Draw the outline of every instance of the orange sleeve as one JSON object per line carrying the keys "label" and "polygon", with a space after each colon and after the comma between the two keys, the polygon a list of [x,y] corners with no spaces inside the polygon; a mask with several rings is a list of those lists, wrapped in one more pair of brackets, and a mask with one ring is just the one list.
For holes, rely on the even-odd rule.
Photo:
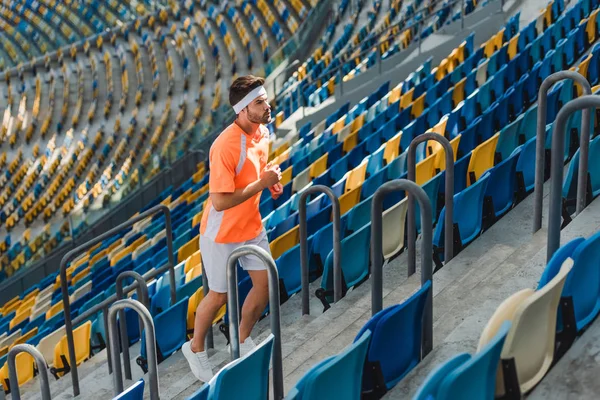
{"label": "orange sleeve", "polygon": [[213,148],[210,153],[210,164],[209,187],[209,191],[213,193],[233,193],[235,190],[235,184],[234,180],[236,167],[239,160],[239,152],[226,146],[220,145]]}

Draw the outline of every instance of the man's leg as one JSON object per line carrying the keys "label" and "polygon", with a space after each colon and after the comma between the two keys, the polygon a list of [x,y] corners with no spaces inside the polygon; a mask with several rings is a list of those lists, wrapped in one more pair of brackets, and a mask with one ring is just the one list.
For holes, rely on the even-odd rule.
{"label": "man's leg", "polygon": [[215,316],[220,309],[227,301],[227,293],[220,293],[211,290],[198,306],[196,312],[194,327],[194,335],[190,345],[193,352],[200,352],[205,350],[205,340],[208,330],[212,328],[212,323]]}
{"label": "man's leg", "polygon": [[253,286],[245,300],[242,310],[242,315],[240,325],[240,342],[242,343],[250,336],[252,329],[264,311],[269,299],[268,292],[268,275],[266,270],[248,270]]}

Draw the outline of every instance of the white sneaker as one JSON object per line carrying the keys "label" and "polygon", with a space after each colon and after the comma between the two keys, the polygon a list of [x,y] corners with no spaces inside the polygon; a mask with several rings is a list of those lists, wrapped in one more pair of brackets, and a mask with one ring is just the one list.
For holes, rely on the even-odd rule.
{"label": "white sneaker", "polygon": [[184,343],[182,347],[182,352],[189,364],[191,370],[194,376],[199,380],[206,383],[214,376],[211,365],[208,359],[206,351],[199,352],[195,353],[191,350],[191,342],[189,341]]}
{"label": "white sneaker", "polygon": [[[253,350],[256,346],[251,337],[249,337],[242,343],[240,343],[240,358],[244,357],[247,354]],[[231,353],[231,345],[229,345],[228,348],[229,353]]]}

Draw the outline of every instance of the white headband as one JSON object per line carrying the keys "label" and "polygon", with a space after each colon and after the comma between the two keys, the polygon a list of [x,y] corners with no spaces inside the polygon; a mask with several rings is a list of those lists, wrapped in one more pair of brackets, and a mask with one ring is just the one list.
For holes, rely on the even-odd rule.
{"label": "white headband", "polygon": [[259,86],[250,92],[241,100],[236,104],[232,106],[236,114],[238,114],[254,100],[258,97],[267,94],[267,92],[264,86]]}

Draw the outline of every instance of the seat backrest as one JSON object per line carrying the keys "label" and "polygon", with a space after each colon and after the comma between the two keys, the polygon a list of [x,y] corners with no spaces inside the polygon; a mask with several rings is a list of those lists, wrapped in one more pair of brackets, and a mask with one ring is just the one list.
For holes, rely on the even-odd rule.
{"label": "seat backrest", "polygon": [[499,137],[499,132],[489,139],[482,143],[473,150],[468,169],[469,178],[467,184],[470,186],[476,181],[488,170],[494,166],[494,159],[497,141]]}
{"label": "seat backrest", "polygon": [[435,173],[435,168],[436,154],[429,156],[425,159],[417,164],[415,170],[416,172],[415,177],[415,181],[418,185],[422,185],[433,177]]}
{"label": "seat backrest", "polygon": [[384,144],[385,147],[384,152],[384,156],[385,163],[389,165],[400,153],[400,144],[402,133],[403,132],[399,132],[390,139]]}
{"label": "seat backrest", "polygon": [[42,338],[36,347],[44,357],[44,358],[51,367],[53,365],[54,355],[54,349],[61,339],[65,334],[65,327],[64,325],[53,332]]}
{"label": "seat backrest", "polygon": [[[498,307],[486,325],[480,337],[477,352],[482,351],[487,344],[491,342],[496,335],[500,330],[504,321],[512,321],[514,316],[516,313],[518,308],[524,301],[535,293],[534,289],[528,288],[520,291],[512,295],[503,301]],[[502,368],[498,368],[496,378],[496,394],[500,395],[504,393],[504,376]]]}
{"label": "seat backrest", "polygon": [[584,238],[580,237],[572,240],[569,242],[561,246],[554,254],[546,266],[539,281],[537,289],[538,291],[542,288],[558,274],[564,261],[569,257],[573,258],[573,254],[575,250],[580,244],[585,242]]}
{"label": "seat backrest", "polygon": [[565,281],[573,266],[573,261],[570,257],[563,264],[558,274],[541,289],[524,300],[518,307],[513,318],[513,325],[507,337],[501,356],[504,361],[514,357],[521,393],[526,393],[539,383],[551,366],[554,354],[557,310]]}
{"label": "seat backrest", "polygon": [[302,398],[310,399],[317,398],[337,398],[351,400],[357,400],[361,398],[361,387],[363,368],[365,362],[365,358],[371,338],[371,332],[367,331],[362,334],[360,338],[335,357],[317,367],[306,380],[303,389],[303,394]]}
{"label": "seat backrest", "polygon": [[491,198],[494,209],[495,216],[498,217],[509,209],[513,205],[515,191],[516,171],[516,166],[521,149],[519,148],[511,155],[492,168],[490,172],[490,180],[487,186],[485,194]]}
{"label": "seat backrest", "polygon": [[345,193],[339,197],[340,209],[340,215],[344,215],[344,214],[352,209],[355,205],[359,203],[360,199],[362,186],[358,186],[350,191]]}
{"label": "seat backrest", "polygon": [[383,212],[383,254],[385,259],[388,259],[399,252],[404,246],[405,224],[408,203],[406,198],[405,198],[389,209]]}
{"label": "seat backrest", "polygon": [[143,379],[140,379],[131,386],[117,396],[112,399],[115,400],[142,400],[144,396],[143,397],[144,391],[144,387],[145,383]]}
{"label": "seat backrest", "polygon": [[433,370],[429,374],[413,398],[413,400],[422,400],[437,399],[441,383],[448,374],[467,362],[472,357],[467,353],[461,353],[452,357],[438,366]]}
{"label": "seat backrest", "polygon": [[360,165],[350,171],[347,176],[346,183],[344,190],[344,193],[347,193],[361,186],[365,179],[368,162],[363,161]]}
{"label": "seat backrest", "polygon": [[444,378],[440,386],[437,398],[441,400],[449,400],[461,398],[468,399],[489,399],[494,398],[496,375],[502,350],[511,325],[507,320],[501,326],[499,330],[490,342],[469,360],[452,371]]}
{"label": "seat backrest", "polygon": [[[446,158],[444,150],[438,142],[434,141],[428,141],[428,148],[432,142],[440,146],[438,151],[433,150],[431,154],[436,154],[436,159],[434,165],[434,169],[442,171],[445,170],[446,164]],[[458,148],[460,143],[461,136],[460,134],[453,138],[450,142],[451,148],[452,146],[453,151],[454,163],[457,159]]]}
{"label": "seat backrest", "polygon": [[481,232],[484,195],[489,181],[490,172],[487,172],[474,184],[461,192],[454,197],[454,220],[459,226],[461,240],[464,245],[470,242]]}
{"label": "seat backrest", "polygon": [[[386,312],[372,318],[379,317],[373,332],[373,338],[370,345],[367,358],[368,362],[379,362],[387,388],[391,388],[407,374],[421,360],[422,320],[424,307],[428,294],[431,289],[431,282],[427,281],[420,289],[399,305],[388,307]],[[366,370],[364,380],[367,385],[369,381]]]}
{"label": "seat backrest", "polygon": [[596,316],[600,311],[600,285],[597,284],[600,280],[600,270],[598,267],[598,260],[600,260],[600,231],[576,247],[573,254],[574,266],[566,281],[562,297],[572,297],[573,304],[577,329],[579,331],[589,324]]}
{"label": "seat backrest", "polygon": [[277,259],[284,253],[299,243],[299,226],[296,226],[287,232],[274,240],[271,244],[270,247],[273,259]]}
{"label": "seat backrest", "polygon": [[154,321],[156,337],[157,347],[160,351],[163,357],[166,358],[181,347],[186,340],[186,325],[187,321],[188,297],[186,296],[171,307],[154,317]]}
{"label": "seat backrest", "polygon": [[535,164],[536,144],[536,140],[535,136],[521,146],[521,153],[517,162],[516,171],[522,173],[524,182],[525,190],[528,192],[532,190],[534,186],[535,178]]}
{"label": "seat backrest", "polygon": [[209,383],[210,389],[208,397],[215,400],[225,400],[238,398],[259,399],[263,399],[268,398],[269,364],[271,357],[274,337],[271,333],[264,341],[248,354],[243,357],[233,361],[225,366]]}

